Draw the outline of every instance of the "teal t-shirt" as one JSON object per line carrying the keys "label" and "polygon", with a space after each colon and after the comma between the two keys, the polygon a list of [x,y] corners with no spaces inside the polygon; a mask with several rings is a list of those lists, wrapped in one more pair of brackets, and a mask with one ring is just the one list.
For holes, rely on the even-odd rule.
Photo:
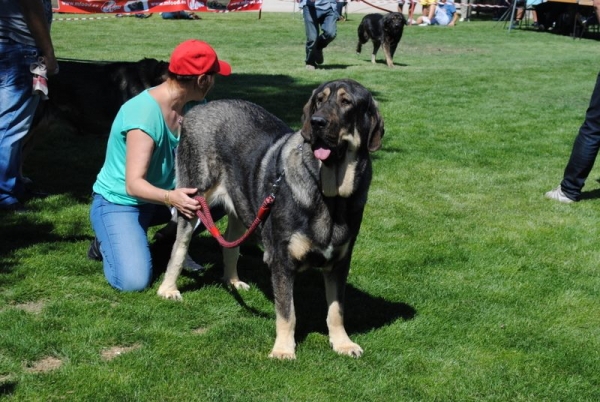
{"label": "teal t-shirt", "polygon": [[159,105],[153,97],[146,90],[128,101],[121,107],[113,123],[108,141],[104,165],[101,169],[93,186],[93,191],[99,194],[112,203],[123,205],[139,205],[147,202],[138,199],[127,194],[125,184],[126,144],[126,136],[128,131],[135,129],[140,129],[151,137],[155,144],[146,176],[146,180],[156,187],[168,190],[175,187],[175,151],[180,139],[170,131],[165,121]]}

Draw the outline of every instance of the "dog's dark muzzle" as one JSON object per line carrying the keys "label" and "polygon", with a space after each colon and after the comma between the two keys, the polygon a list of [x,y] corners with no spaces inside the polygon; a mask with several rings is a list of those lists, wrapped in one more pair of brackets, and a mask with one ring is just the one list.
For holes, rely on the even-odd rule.
{"label": "dog's dark muzzle", "polygon": [[320,116],[313,115],[311,118],[311,126],[313,129],[313,131],[318,131],[323,129],[327,127],[328,122],[324,117]]}
{"label": "dog's dark muzzle", "polygon": [[320,114],[315,114],[311,117],[310,121],[312,133],[311,138],[311,148],[315,157],[326,164],[335,163],[345,152],[345,148],[339,142],[339,124],[336,122],[329,119]]}

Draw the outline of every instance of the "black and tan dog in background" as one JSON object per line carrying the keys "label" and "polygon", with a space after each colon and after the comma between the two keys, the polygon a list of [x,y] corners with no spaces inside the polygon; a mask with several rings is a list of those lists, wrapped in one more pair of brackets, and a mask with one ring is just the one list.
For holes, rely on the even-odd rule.
{"label": "black and tan dog in background", "polygon": [[114,62],[83,60],[59,59],[60,73],[48,80],[49,100],[40,103],[34,120],[38,123],[60,120],[68,124],[79,133],[108,136],[113,120],[122,104],[147,88],[158,85],[166,79],[168,68],[168,63],[154,59],[147,58],[133,62],[124,61]]}
{"label": "black and tan dog in background", "polygon": [[380,47],[382,47],[388,67],[394,67],[393,59],[394,55],[403,33],[404,27],[407,22],[402,13],[392,12],[385,15],[377,14],[368,14],[364,16],[358,27],[358,42],[356,52],[361,54],[362,46],[370,40],[373,42],[373,49],[371,57],[372,63],[376,63],[376,54]]}
{"label": "black and tan dog in background", "polygon": [[[252,223],[260,206],[273,189],[274,183],[279,182],[277,196],[269,217],[263,223],[260,234],[264,249],[264,261],[270,267],[276,313],[276,339],[269,357],[284,359],[295,359],[295,314],[293,290],[295,274],[309,268],[320,268],[324,276],[328,308],[327,321],[331,346],[337,353],[358,357],[363,353],[363,349],[349,338],[344,326],[344,293],[354,245],[360,228],[372,174],[370,152],[380,149],[384,126],[376,102],[366,88],[353,80],[339,80],[321,84],[314,92],[304,107],[301,130],[294,132],[280,120],[258,105],[240,100],[221,100],[194,107],[185,115],[177,157],[177,178],[179,187],[197,188],[211,205],[222,205],[228,213],[227,239],[231,241],[239,238]],[[181,295],[176,284],[196,221],[178,216],[176,239],[164,279],[157,292],[162,298],[181,300]],[[224,280],[236,289],[247,289],[248,285],[239,280],[237,269],[239,249],[224,249]]]}
{"label": "black and tan dog in background", "polygon": [[112,62],[85,60],[59,59],[60,73],[48,79],[49,99],[39,103],[30,129],[24,141],[23,150],[23,161],[30,154],[37,140],[54,124],[61,124],[65,127],[69,127],[79,134],[87,134],[108,136],[113,120],[122,104],[147,88],[158,85],[166,79],[168,63],[154,59],[147,58],[134,62],[126,61]]}

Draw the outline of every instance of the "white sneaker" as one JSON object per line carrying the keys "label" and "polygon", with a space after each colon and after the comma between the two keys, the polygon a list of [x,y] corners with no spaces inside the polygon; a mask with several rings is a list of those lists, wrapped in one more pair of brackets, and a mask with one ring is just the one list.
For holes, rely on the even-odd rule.
{"label": "white sneaker", "polygon": [[575,201],[567,197],[563,192],[560,185],[558,187],[552,190],[545,193],[545,197],[554,200],[558,201],[562,203],[574,203]]}
{"label": "white sneaker", "polygon": [[459,20],[459,22],[464,22],[465,20],[465,19],[461,17]]}
{"label": "white sneaker", "polygon": [[183,269],[188,272],[196,273],[200,272],[205,271],[205,267],[197,263],[193,260],[189,254],[186,254],[186,256],[183,263]]}

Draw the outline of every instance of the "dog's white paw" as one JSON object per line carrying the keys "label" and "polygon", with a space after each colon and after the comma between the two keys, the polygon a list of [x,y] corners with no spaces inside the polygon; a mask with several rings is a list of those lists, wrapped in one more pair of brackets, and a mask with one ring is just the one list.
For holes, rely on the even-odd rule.
{"label": "dog's white paw", "polygon": [[250,287],[248,284],[237,279],[224,279],[225,283],[231,286],[237,290],[242,290],[246,291],[250,289]]}
{"label": "dog's white paw", "polygon": [[182,301],[182,297],[180,291],[176,289],[169,289],[171,290],[166,289],[164,290],[159,288],[157,294],[161,297],[165,299],[175,300],[178,301]]}
{"label": "dog's white paw", "polygon": [[347,342],[340,345],[332,345],[334,351],[339,354],[346,355],[357,358],[363,354],[363,350],[358,344],[351,342]]}
{"label": "dog's white paw", "polygon": [[294,351],[276,350],[272,350],[270,354],[269,355],[270,358],[275,358],[281,360],[294,360],[296,359],[296,355]]}

